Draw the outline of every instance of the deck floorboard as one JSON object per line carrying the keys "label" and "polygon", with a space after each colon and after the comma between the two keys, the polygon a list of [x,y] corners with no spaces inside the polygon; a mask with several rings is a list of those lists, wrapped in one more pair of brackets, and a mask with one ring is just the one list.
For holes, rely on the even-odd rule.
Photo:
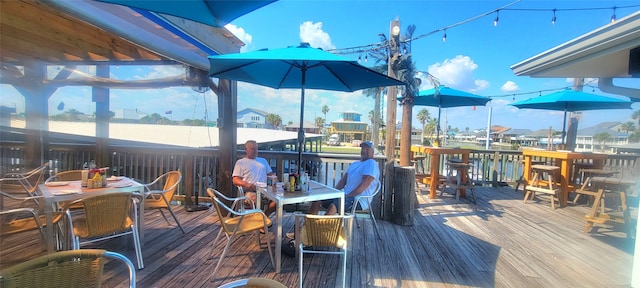
{"label": "deck floorboard", "polygon": [[[630,287],[634,240],[613,226],[599,225],[589,235],[582,232],[585,224],[583,217],[590,209],[584,205],[572,205],[552,210],[546,197],[522,204],[523,193],[508,187],[476,187],[477,205],[463,199],[456,201],[454,196],[446,193],[437,199],[429,199],[426,189],[417,192],[419,206],[415,209],[414,226],[399,226],[386,221],[378,220],[382,240],[378,240],[374,227],[368,217],[359,217],[360,229],[354,222],[353,249],[348,262],[347,287]],[[137,287],[216,287],[221,284],[246,277],[264,277],[277,280],[289,287],[298,287],[298,272],[296,259],[283,255],[282,272],[276,275],[271,265],[263,237],[262,249],[258,244],[254,235],[247,235],[234,240],[215,281],[210,282],[210,276],[226,243],[225,239],[219,240],[211,257],[212,244],[219,230],[218,219],[213,211],[186,212],[180,205],[174,209],[187,233],[182,234],[169,217],[170,225],[155,211],[149,211],[145,218],[145,244],[143,250],[145,269],[137,271]],[[45,253],[39,234],[35,232],[4,238],[0,244],[0,268],[10,266]],[[305,255],[303,280],[306,287],[339,287],[339,257],[331,255]],[[123,253],[135,262],[135,254],[129,240],[112,239],[92,246]],[[105,287],[126,287],[126,271],[121,267],[107,264]],[[637,224],[637,197],[630,197],[633,226]],[[293,231],[293,215],[286,214],[283,231]]]}

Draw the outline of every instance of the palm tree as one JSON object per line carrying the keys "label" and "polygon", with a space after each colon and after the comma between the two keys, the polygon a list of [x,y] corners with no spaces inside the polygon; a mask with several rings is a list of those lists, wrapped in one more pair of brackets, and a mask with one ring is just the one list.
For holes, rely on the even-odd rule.
{"label": "palm tree", "polygon": [[636,119],[638,120],[638,124],[640,127],[640,110],[635,110],[637,111],[634,111],[632,115],[632,119]]}
{"label": "palm tree", "polygon": [[316,117],[315,121],[315,125],[318,129],[322,130],[324,126],[325,120],[324,118],[320,117]]}
{"label": "palm tree", "polygon": [[[379,141],[379,137],[380,121],[377,119],[380,119],[381,101],[381,95],[384,90],[384,87],[376,87],[372,88],[364,89],[362,93],[367,97],[371,96],[374,97],[374,104],[373,115],[371,116],[372,122],[372,140],[374,147],[378,147]],[[382,74],[387,74],[387,64],[382,65],[377,65],[370,68]]]}
{"label": "palm tree", "polygon": [[609,141],[611,139],[611,135],[610,134],[606,132],[602,132],[602,133],[595,134],[593,137],[594,141],[595,141],[600,145],[602,153],[603,152],[605,151],[605,143]]}
{"label": "palm tree", "polygon": [[427,122],[430,118],[430,114],[428,110],[426,108],[422,108],[422,109],[418,111],[417,116],[416,116],[418,121],[420,122],[422,126],[421,132],[421,139],[420,144],[422,145],[424,141],[425,127],[425,126]]}
{"label": "palm tree", "polygon": [[620,128],[622,130],[626,132],[626,134],[629,134],[629,132],[632,132],[636,130],[636,127],[634,122],[630,121],[623,123]]}
{"label": "palm tree", "polygon": [[328,106],[327,105],[323,105],[321,109],[321,111],[324,115],[325,123],[326,121],[326,115],[329,111],[330,110]]}
{"label": "palm tree", "polygon": [[267,122],[271,127],[271,129],[276,129],[282,124],[282,120],[280,116],[276,114],[271,113],[266,116],[266,120]]}
{"label": "palm tree", "polygon": [[430,139],[433,138],[433,133],[434,135],[437,131],[436,132],[438,121],[438,119],[434,117],[429,119],[425,129],[427,131]]}
{"label": "palm tree", "polygon": [[[330,109],[329,108],[327,105],[323,105],[321,109],[322,114],[323,112],[324,118],[324,124],[328,123],[327,122],[326,114],[328,113]],[[328,131],[327,130],[323,125],[321,132],[326,135]]]}
{"label": "palm tree", "polygon": [[398,71],[397,78],[406,84],[402,88],[402,96],[400,100],[400,104],[403,108],[402,113],[402,123],[400,139],[400,166],[410,166],[410,155],[412,120],[412,112],[414,101],[421,83],[420,79],[415,77],[417,73],[411,54],[401,56],[400,61],[396,63],[398,69],[393,69]]}

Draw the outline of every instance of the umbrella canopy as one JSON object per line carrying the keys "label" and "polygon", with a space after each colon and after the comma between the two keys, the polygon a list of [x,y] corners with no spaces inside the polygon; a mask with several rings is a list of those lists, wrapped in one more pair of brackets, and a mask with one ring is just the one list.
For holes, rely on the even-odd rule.
{"label": "umbrella canopy", "polygon": [[414,101],[414,105],[438,107],[438,116],[437,139],[439,139],[440,116],[442,108],[473,106],[484,106],[487,102],[491,100],[490,98],[450,88],[443,85],[425,90],[419,92]]}
{"label": "umbrella canopy", "polygon": [[516,102],[509,105],[522,109],[536,109],[545,110],[564,111],[562,138],[563,145],[566,133],[566,117],[567,111],[572,112],[590,110],[613,109],[631,109],[631,101],[627,100],[571,90],[561,91],[545,95]]}
{"label": "umbrella canopy", "polygon": [[[367,88],[397,85],[404,85],[403,82],[379,73],[359,64],[353,60],[324,51],[320,49],[311,48],[308,43],[302,43],[300,46],[269,50],[265,49],[251,52],[209,56],[210,66],[208,76],[251,83],[278,89],[283,88],[294,88],[301,89],[301,100],[300,123],[304,123],[304,94],[306,88],[339,91],[351,92]],[[298,164],[301,164],[301,155],[304,142],[304,129],[300,126],[298,136]],[[298,173],[302,165],[298,165]]]}
{"label": "umbrella canopy", "polygon": [[276,1],[276,0],[188,0],[163,0],[159,1],[151,0],[96,0],[98,1],[126,6],[174,16],[198,22],[216,27],[222,27],[233,20],[259,8]]}

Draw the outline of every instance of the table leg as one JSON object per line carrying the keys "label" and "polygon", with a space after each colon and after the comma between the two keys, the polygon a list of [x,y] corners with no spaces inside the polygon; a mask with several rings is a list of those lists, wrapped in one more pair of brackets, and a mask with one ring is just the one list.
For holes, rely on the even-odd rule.
{"label": "table leg", "polygon": [[47,252],[50,253],[54,253],[55,251],[54,238],[53,217],[52,215],[54,211],[53,210],[53,205],[54,204],[45,202],[45,213],[46,225],[45,229],[46,233],[46,238]]}
{"label": "table leg", "polygon": [[569,185],[568,183],[570,178],[570,172],[571,166],[568,159],[563,159],[561,162],[561,173],[560,177],[561,187],[561,193],[559,198],[560,206],[562,207],[566,205],[567,203],[569,191]]}
{"label": "table leg", "polygon": [[[283,206],[279,200],[277,204],[276,215],[276,220],[275,251],[275,272],[280,274],[281,264],[282,234],[283,210]],[[271,240],[266,240],[269,241]]]}
{"label": "table leg", "polygon": [[531,168],[532,160],[532,156],[528,155],[525,155],[525,159],[523,171],[524,182],[525,180],[524,186],[530,185],[530,177],[532,169]]}
{"label": "table leg", "polygon": [[440,155],[435,154],[431,154],[430,165],[431,165],[430,170],[430,196],[431,200],[436,198],[436,193],[439,180],[439,161]]}

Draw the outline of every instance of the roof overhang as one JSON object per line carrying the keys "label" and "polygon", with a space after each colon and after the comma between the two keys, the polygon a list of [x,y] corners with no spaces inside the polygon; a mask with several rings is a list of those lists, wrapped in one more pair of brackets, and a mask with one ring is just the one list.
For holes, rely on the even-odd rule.
{"label": "roof overhang", "polygon": [[612,78],[637,78],[638,74],[634,75],[629,74],[630,49],[640,47],[640,10],[634,13],[615,22],[604,26],[511,66],[514,73],[518,76],[529,76],[535,78],[599,78],[600,87],[602,91],[640,99],[640,89],[613,86]]}
{"label": "roof overhang", "polygon": [[0,0],[2,15],[0,21],[2,36],[0,55],[3,64],[22,65],[28,61],[39,61],[51,64],[83,64],[110,63],[114,65],[129,63],[133,64],[168,63],[182,64],[207,71],[209,67],[207,56],[211,55],[238,52],[243,43],[224,28],[218,28],[171,16],[95,1],[67,1],[63,0],[43,1],[10,1]]}

